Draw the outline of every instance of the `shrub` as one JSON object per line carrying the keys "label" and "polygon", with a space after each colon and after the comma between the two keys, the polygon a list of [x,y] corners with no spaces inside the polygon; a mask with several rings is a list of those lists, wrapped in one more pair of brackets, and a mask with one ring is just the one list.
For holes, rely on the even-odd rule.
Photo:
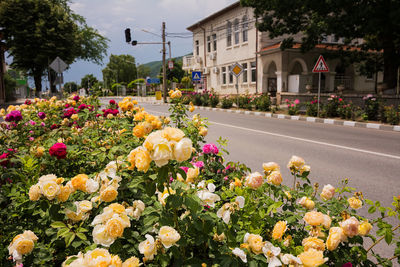
{"label": "shrub", "polygon": [[268,94],[263,94],[259,96],[258,96],[254,99],[255,107],[257,110],[264,111],[270,111],[271,109],[271,102],[270,98]]}
{"label": "shrub", "polygon": [[287,103],[288,110],[288,114],[291,115],[295,115],[299,113],[300,105],[300,101],[297,99],[293,101],[290,101],[288,98],[287,100],[286,98],[285,103]]}
{"label": "shrub", "polygon": [[234,99],[233,98],[229,96],[224,96],[226,97],[222,97],[221,106],[224,109],[228,109],[232,108]]}
{"label": "shrub", "polygon": [[306,115],[309,116],[316,117],[318,114],[318,100],[314,98],[314,99],[309,102],[306,103]]}
{"label": "shrub", "polygon": [[210,93],[209,98],[209,105],[210,103],[211,107],[215,107],[219,104],[220,100],[218,94],[214,93]]}
{"label": "shrub", "polygon": [[379,102],[376,97],[372,97],[374,96],[370,94],[363,98],[364,102],[364,110],[366,115],[366,119],[369,120],[378,120],[379,110],[380,103]]}
{"label": "shrub", "polygon": [[338,112],[338,108],[339,106],[343,101],[343,99],[342,98],[335,95],[331,95],[327,100],[327,101],[324,106],[324,107],[326,114],[327,117],[337,117],[339,116]]}
{"label": "shrub", "polygon": [[396,109],[393,105],[391,106],[385,106],[384,108],[384,112],[385,122],[386,122],[392,125],[398,125],[400,121],[400,114],[399,109],[400,111],[400,106]]}
{"label": "shrub", "polygon": [[253,103],[252,102],[253,98],[250,95],[246,94],[244,95],[237,96],[236,95],[237,99],[235,102],[236,104],[238,99],[239,108],[245,109],[252,110]]}
{"label": "shrub", "polygon": [[351,119],[352,117],[352,112],[354,108],[354,106],[351,102],[347,104],[343,102],[338,107],[338,108],[337,112],[340,117],[340,118],[345,119]]}

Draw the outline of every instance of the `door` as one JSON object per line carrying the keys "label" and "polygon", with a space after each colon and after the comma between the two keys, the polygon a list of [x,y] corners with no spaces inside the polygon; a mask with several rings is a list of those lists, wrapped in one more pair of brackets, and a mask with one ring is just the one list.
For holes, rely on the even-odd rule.
{"label": "door", "polygon": [[277,78],[268,78],[267,83],[268,93],[269,93],[271,97],[276,97],[277,87]]}

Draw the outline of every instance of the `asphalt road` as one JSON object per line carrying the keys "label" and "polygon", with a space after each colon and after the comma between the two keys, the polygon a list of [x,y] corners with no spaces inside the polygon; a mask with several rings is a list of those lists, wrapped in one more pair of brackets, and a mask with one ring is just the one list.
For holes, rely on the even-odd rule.
{"label": "asphalt road", "polygon": [[[329,183],[336,187],[342,179],[349,178],[349,185],[363,192],[365,197],[374,200],[380,200],[383,205],[390,206],[393,196],[400,195],[400,177],[399,173],[400,163],[400,133],[371,129],[342,126],[262,117],[252,115],[236,114],[217,111],[196,110],[201,116],[209,118],[210,125],[207,140],[214,143],[220,136],[229,140],[228,149],[231,155],[226,156],[226,160],[243,162],[254,171],[262,171],[262,162],[276,161],[280,166],[284,181],[288,185],[292,185],[292,178],[286,166],[292,155],[302,156],[311,167],[310,179],[314,182],[318,182],[321,188]],[[167,115],[169,107],[140,103],[150,113],[157,115]]]}

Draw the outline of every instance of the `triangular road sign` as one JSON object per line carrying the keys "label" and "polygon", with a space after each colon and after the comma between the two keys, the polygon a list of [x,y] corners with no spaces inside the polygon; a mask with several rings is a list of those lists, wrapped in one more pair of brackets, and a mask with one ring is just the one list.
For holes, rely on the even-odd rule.
{"label": "triangular road sign", "polygon": [[199,73],[195,73],[194,75],[194,79],[197,80],[201,79],[200,78],[198,74]]}
{"label": "triangular road sign", "polygon": [[317,61],[317,62],[314,67],[312,71],[312,72],[316,73],[321,72],[329,72],[329,69],[322,55],[320,55],[320,56]]}

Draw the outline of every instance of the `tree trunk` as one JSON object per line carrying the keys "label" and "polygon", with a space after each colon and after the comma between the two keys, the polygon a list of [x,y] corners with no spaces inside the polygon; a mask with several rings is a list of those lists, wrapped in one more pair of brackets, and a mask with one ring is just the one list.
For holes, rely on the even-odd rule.
{"label": "tree trunk", "polygon": [[42,74],[41,72],[38,72],[34,73],[34,80],[36,92],[36,95],[34,96],[39,96],[39,92],[43,91],[42,90]]}
{"label": "tree trunk", "polygon": [[57,75],[57,73],[51,70],[49,70],[49,76],[50,92],[52,93],[56,93],[57,91],[57,89],[55,83]]}
{"label": "tree trunk", "polygon": [[397,83],[397,70],[399,65],[397,60],[398,56],[395,51],[394,47],[391,45],[389,46],[385,46],[384,51],[384,72],[383,83],[386,84],[387,88],[390,89],[395,88]]}

